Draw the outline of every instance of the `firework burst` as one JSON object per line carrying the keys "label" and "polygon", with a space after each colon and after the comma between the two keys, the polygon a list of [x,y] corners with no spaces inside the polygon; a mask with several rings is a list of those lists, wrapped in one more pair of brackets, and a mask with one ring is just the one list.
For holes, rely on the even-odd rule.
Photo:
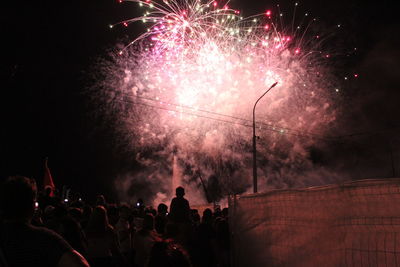
{"label": "firework burst", "polygon": [[253,103],[274,83],[279,83],[262,101],[257,108],[257,133],[261,138],[259,142],[260,175],[264,177],[264,184],[274,184],[278,176],[295,177],[288,183],[279,178],[279,185],[292,186],[299,175],[299,170],[309,168],[311,164],[307,160],[307,147],[324,134],[326,129],[335,119],[335,113],[330,96],[334,89],[324,57],[318,48],[321,37],[306,32],[309,25],[300,24],[291,31],[286,31],[274,21],[274,13],[269,10],[260,15],[243,18],[238,10],[231,9],[227,4],[221,5],[215,1],[205,2],[197,0],[165,0],[160,2],[131,0],[144,9],[144,15],[117,23],[125,26],[140,21],[148,25],[147,31],[121,49],[103,71],[107,77],[102,82],[102,88],[106,88],[111,111],[118,111],[119,131],[130,140],[137,153],[137,160],[145,164],[155,164],[157,170],[170,168],[172,154],[177,155],[185,171],[183,175],[188,183],[196,174],[206,178],[216,176],[221,181],[230,181],[228,192],[235,186],[242,187],[250,181],[251,159],[251,119]]}

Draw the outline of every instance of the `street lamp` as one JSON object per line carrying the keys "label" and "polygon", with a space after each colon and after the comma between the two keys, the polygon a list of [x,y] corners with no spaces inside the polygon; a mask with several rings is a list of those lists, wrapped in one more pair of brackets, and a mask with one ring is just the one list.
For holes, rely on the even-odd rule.
{"label": "street lamp", "polygon": [[255,103],[253,109],[253,192],[256,193],[257,193],[257,172],[256,153],[256,134],[255,115],[255,109],[258,102],[274,87],[279,83],[277,82],[275,82],[275,83],[271,85],[269,89],[265,92],[263,94]]}

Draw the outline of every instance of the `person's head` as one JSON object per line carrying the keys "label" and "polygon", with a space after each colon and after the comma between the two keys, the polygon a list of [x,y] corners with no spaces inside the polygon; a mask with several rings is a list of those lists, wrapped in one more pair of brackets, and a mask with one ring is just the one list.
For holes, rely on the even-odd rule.
{"label": "person's head", "polygon": [[107,213],[106,209],[103,206],[99,205],[94,208],[92,213],[88,222],[87,229],[88,232],[105,232],[105,231],[109,225]]}
{"label": "person's head", "polygon": [[222,212],[220,208],[218,206],[214,211],[214,217],[218,218],[216,217],[222,217]]}
{"label": "person's head", "polygon": [[183,187],[180,186],[176,188],[176,196],[179,197],[183,197],[185,195],[185,191]]}
{"label": "person's head", "polygon": [[105,206],[106,204],[105,198],[104,195],[97,195],[96,200],[96,205],[98,205]]}
{"label": "person's head", "polygon": [[78,208],[73,207],[68,210],[68,214],[75,220],[78,222],[80,222],[82,218],[82,210]]}
{"label": "person's head", "polygon": [[91,215],[93,211],[93,208],[91,206],[87,205],[86,204],[83,208],[82,213],[82,217],[83,219],[87,219],[90,218]]}
{"label": "person's head", "polygon": [[128,205],[124,204],[119,207],[119,213],[121,218],[127,220],[131,218],[132,214],[131,210]]}
{"label": "person's head", "polygon": [[149,207],[145,209],[145,213],[149,213],[153,215],[155,217],[157,215],[157,211],[153,208],[151,207]]}
{"label": "person's head", "polygon": [[168,206],[165,204],[164,203],[160,203],[157,208],[157,211],[159,215],[166,215],[166,214],[168,211]]}
{"label": "person's head", "polygon": [[148,214],[145,215],[143,221],[143,225],[142,229],[147,230],[153,230],[154,228],[154,219],[153,215],[148,213]]}
{"label": "person's head", "polygon": [[210,222],[212,219],[212,213],[211,209],[207,208],[203,211],[202,221],[205,223]]}
{"label": "person's head", "polygon": [[107,210],[108,218],[109,222],[111,225],[115,225],[118,221],[120,216],[118,207],[116,205],[112,204],[113,205],[108,205]]}
{"label": "person's head", "polygon": [[2,184],[0,194],[0,208],[4,219],[15,220],[22,220],[26,221],[31,219],[34,213],[37,193],[37,187],[35,181],[26,177],[18,176],[10,177]]}
{"label": "person's head", "polygon": [[191,212],[191,217],[193,222],[197,224],[200,223],[200,214],[199,214],[197,209],[192,209]]}
{"label": "person's head", "polygon": [[47,218],[47,220],[52,218],[54,217],[54,213],[55,207],[51,205],[47,205],[45,209],[44,210],[44,216],[46,220]]}
{"label": "person's head", "polygon": [[49,197],[53,195],[53,191],[52,187],[48,186],[46,186],[45,189],[45,196]]}

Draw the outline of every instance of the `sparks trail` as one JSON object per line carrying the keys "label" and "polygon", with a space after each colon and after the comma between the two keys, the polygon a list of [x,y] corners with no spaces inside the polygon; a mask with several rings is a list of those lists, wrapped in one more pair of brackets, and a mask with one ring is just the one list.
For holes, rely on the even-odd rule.
{"label": "sparks trail", "polygon": [[[292,37],[286,35],[278,30],[278,25],[271,20],[271,11],[269,10],[264,14],[260,14],[247,17],[240,16],[240,11],[228,8],[229,1],[220,8],[218,8],[218,1],[210,1],[203,3],[199,0],[169,1],[163,1],[159,3],[155,1],[131,0],[124,0],[120,2],[132,2],[137,3],[142,7],[147,7],[150,9],[145,12],[143,16],[125,20],[109,26],[112,28],[117,25],[122,25],[127,26],[131,23],[141,21],[144,23],[151,23],[146,32],[142,34],[123,48],[119,53],[122,54],[125,49],[134,44],[149,37],[154,41],[159,41],[162,43],[161,48],[177,48],[177,45],[185,45],[190,47],[194,44],[193,40],[200,41],[209,41],[209,36],[220,41],[229,40],[233,40],[246,44],[245,40],[253,39],[252,45],[256,47],[259,42],[266,47],[266,42],[262,37],[266,34],[260,32],[270,31],[274,36],[271,40],[275,48],[279,50],[287,48],[288,44],[292,42]],[[300,45],[304,38],[304,35],[311,23],[308,23],[302,37],[298,40]],[[292,52],[298,54],[301,52],[297,46]],[[300,28],[303,23],[303,20],[300,25],[292,33],[296,33]],[[293,28],[295,16],[293,16],[292,27]],[[306,12],[305,17],[309,16]],[[283,24],[281,20],[279,24]]]}

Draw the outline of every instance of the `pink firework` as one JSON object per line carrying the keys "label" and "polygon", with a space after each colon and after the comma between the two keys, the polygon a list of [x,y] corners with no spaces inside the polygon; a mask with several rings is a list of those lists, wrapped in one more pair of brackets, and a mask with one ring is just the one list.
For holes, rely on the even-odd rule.
{"label": "pink firework", "polygon": [[[159,164],[159,160],[170,162],[173,153],[178,156],[184,168],[192,170],[183,175],[188,183],[196,173],[206,177],[216,176],[231,180],[238,180],[237,184],[245,185],[250,177],[251,163],[251,130],[252,108],[255,102],[273,83],[278,82],[277,86],[266,95],[257,107],[257,133],[261,138],[258,145],[260,158],[269,164],[259,164],[260,174],[266,180],[285,174],[295,176],[292,170],[283,164],[297,164],[301,169],[310,167],[307,157],[307,147],[320,137],[336,118],[331,98],[334,91],[327,66],[313,38],[306,38],[308,23],[303,31],[301,24],[294,31],[288,32],[273,21],[274,12],[269,10],[260,15],[242,18],[239,11],[215,1],[203,2],[199,0],[166,0],[157,2],[136,0],[129,0],[138,4],[145,11],[143,16],[123,21],[119,24],[128,25],[134,22],[144,22],[148,30],[123,48],[105,70],[106,77],[103,84],[114,101],[110,108],[119,111],[119,130],[128,137],[137,153],[137,160],[145,164]],[[156,154],[158,163],[151,160]],[[274,171],[275,166],[281,166],[279,171]],[[152,151],[151,157],[147,151]]]}

